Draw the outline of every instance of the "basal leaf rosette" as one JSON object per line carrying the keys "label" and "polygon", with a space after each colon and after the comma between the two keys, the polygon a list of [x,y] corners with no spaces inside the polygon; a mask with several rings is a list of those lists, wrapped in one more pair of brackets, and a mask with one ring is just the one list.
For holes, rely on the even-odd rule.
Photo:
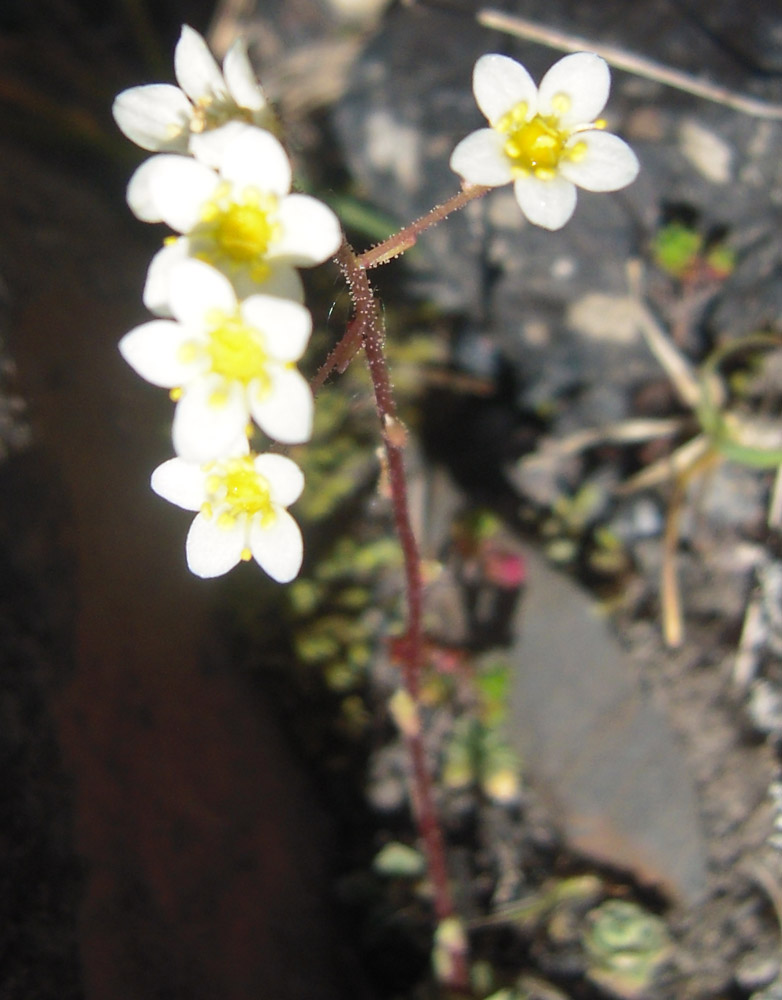
{"label": "basal leaf rosette", "polygon": [[249,60],[245,42],[238,39],[226,54],[221,72],[202,35],[185,24],[175,50],[175,76],[179,85],[155,84],[133,87],[123,91],[116,97],[112,110],[117,125],[128,138],[142,148],[156,152],[196,153],[203,160],[212,161],[221,139],[214,134],[233,122],[242,122],[265,128],[273,127],[274,116]]}
{"label": "basal leaf rosette", "polygon": [[187,462],[180,458],[172,458],[161,465],[152,473],[151,486],[158,495],[184,509],[198,512],[188,532],[186,543],[187,566],[196,577],[209,578],[224,575],[241,561],[255,560],[270,577],[280,583],[288,583],[299,573],[303,551],[302,537],[298,525],[287,509],[301,494],[304,483],[303,473],[292,460],[277,454],[253,454],[246,449],[243,453],[205,464]]}
{"label": "basal leaf rosette", "polygon": [[138,167],[129,184],[127,198],[133,213],[144,222],[164,222],[182,236],[171,238],[151,261],[144,291],[144,304],[160,316],[170,314],[170,278],[173,266],[185,259],[194,258],[207,262],[228,276],[241,299],[256,291],[301,301],[301,282],[295,268],[319,265],[335,254],[343,239],[339,223],[332,210],[311,196],[291,193],[291,164],[280,142],[267,131],[237,123],[226,142],[220,146],[215,169],[194,158],[172,154],[157,154]]}
{"label": "basal leaf rosette", "polygon": [[297,302],[261,294],[238,300],[229,280],[220,272],[197,260],[185,260],[172,270],[170,304],[174,319],[156,319],[131,330],[120,342],[120,351],[127,362],[147,381],[170,390],[177,401],[173,425],[173,441],[176,454],[187,461],[203,462],[229,454],[245,435],[251,418],[269,436],[287,445],[307,441],[312,430],[313,400],[309,385],[295,366],[309,342],[312,325],[309,311]]}
{"label": "basal leaf rosette", "polygon": [[449,163],[468,185],[498,186],[513,182],[515,196],[524,215],[534,224],[552,230],[560,229],[571,218],[576,204],[578,187],[592,192],[607,192],[623,188],[634,180],[640,168],[636,156],[623,140],[603,130],[605,123],[597,118],[607,102],[610,86],[610,72],[605,61],[591,52],[568,55],[553,65],[537,87],[525,67],[511,58],[496,54],[485,55],[476,62],[472,85],[477,103],[491,125],[470,134],[457,145]]}

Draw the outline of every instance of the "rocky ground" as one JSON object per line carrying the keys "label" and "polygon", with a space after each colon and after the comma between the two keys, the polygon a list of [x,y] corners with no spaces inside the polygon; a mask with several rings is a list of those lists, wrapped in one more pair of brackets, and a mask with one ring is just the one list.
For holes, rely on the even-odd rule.
{"label": "rocky ground", "polygon": [[[119,335],[143,318],[139,288],[159,236],[129,218],[122,190],[135,161],[107,114],[114,92],[132,83],[167,78],[180,21],[213,30],[217,47],[244,29],[264,81],[281,106],[304,179],[343,211],[355,241],[368,243],[457,190],[446,163],[454,142],[481,123],[468,86],[473,60],[486,50],[512,53],[540,77],[557,52],[475,24],[476,2],[362,5],[286,0],[245,9],[172,1],[132,18],[85,4],[11,4],[0,13],[2,144],[0,484],[2,750],[2,905],[8,937],[0,955],[0,997],[429,997],[427,900],[412,858],[370,868],[383,844],[411,841],[401,759],[382,703],[395,671],[377,635],[396,621],[394,556],[385,547],[389,514],[375,495],[373,407],[358,376],[325,394],[317,502],[303,509],[313,555],[293,596],[257,584],[251,568],[221,585],[190,580],[180,558],[186,523],[147,492],[148,471],[167,455],[168,401],[127,372],[115,351]],[[615,72],[608,125],[631,141],[643,165],[639,181],[618,196],[582,196],[574,220],[557,235],[531,230],[500,191],[425,237],[413,253],[379,277],[410,425],[414,506],[436,582],[430,590],[432,756],[454,761],[452,733],[472,710],[494,704],[480,678],[504,677],[503,736],[522,760],[522,785],[502,803],[475,772],[443,771],[443,803],[460,906],[469,921],[483,997],[502,986],[527,997],[714,999],[776,997],[780,979],[780,854],[774,843],[780,709],[780,545],[773,470],[735,460],[703,462],[677,496],[670,470],[633,490],[627,484],[698,434],[700,426],[640,329],[651,322],[695,369],[720,346],[757,333],[780,333],[782,27],[767,4],[722,4],[526,2],[525,18],[674,67],[767,107],[729,107],[626,72]],[[729,356],[731,404],[773,425],[780,403],[778,360],[764,343],[761,364]],[[682,508],[676,550],[684,632],[666,645],[660,582],[677,503]],[[328,274],[311,287],[323,317],[317,350],[337,335],[343,302]],[[481,507],[501,518],[485,543],[454,541],[453,516]],[[621,435],[653,420],[677,422],[662,434]],[[323,620],[344,629],[323,653]],[[355,547],[332,547],[333,530]]]}

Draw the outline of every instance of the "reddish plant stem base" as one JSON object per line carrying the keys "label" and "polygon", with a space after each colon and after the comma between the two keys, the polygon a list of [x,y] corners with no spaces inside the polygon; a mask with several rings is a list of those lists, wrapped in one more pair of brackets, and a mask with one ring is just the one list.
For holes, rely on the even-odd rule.
{"label": "reddish plant stem base", "polygon": [[[374,389],[377,411],[381,422],[395,525],[403,552],[408,620],[404,638],[398,646],[402,667],[403,686],[417,708],[423,645],[422,617],[423,593],[418,545],[411,525],[402,448],[395,440],[398,423],[389,374],[384,352],[384,326],[378,304],[364,266],[348,244],[344,243],[336,259],[346,280],[354,307],[354,315],[345,337],[330,356],[330,360],[346,344],[345,354],[354,354],[358,344],[363,344]],[[434,790],[420,726],[402,727],[411,764],[413,809],[420,837],[425,849],[434,896],[434,907],[439,922],[456,916],[448,879],[443,836],[434,800]],[[447,985],[466,993],[470,987],[465,953],[457,950],[450,955],[452,972]],[[333,366],[337,368],[341,360],[338,355]]]}

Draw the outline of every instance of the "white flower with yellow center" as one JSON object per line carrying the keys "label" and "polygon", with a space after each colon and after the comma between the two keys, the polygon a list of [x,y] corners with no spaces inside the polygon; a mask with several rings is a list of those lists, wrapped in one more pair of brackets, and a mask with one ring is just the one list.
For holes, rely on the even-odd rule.
{"label": "white flower with yellow center", "polygon": [[112,111],[118,126],[125,135],[142,148],[158,152],[190,152],[208,159],[217,139],[213,134],[206,144],[201,139],[230,122],[239,121],[270,128],[274,119],[265,95],[254,74],[243,39],[237,40],[225,56],[222,73],[200,33],[185,24],[175,50],[175,74],[179,86],[156,84],[133,87],[121,92],[114,101]]}
{"label": "white flower with yellow center", "polygon": [[133,173],[126,196],[133,213],[144,222],[164,222],[183,236],[171,238],[152,260],[144,291],[144,303],[153,313],[169,314],[170,274],[175,264],[190,257],[201,259],[228,275],[241,299],[255,291],[302,300],[301,282],[295,268],[318,265],[335,254],[342,241],[341,227],[334,213],[317,199],[303,194],[290,194],[291,166],[283,146],[270,133],[252,126],[236,124],[227,142],[220,148],[216,170],[193,158],[172,154],[159,154],[148,159]]}
{"label": "white flower with yellow center", "polygon": [[286,508],[298,499],[303,489],[304,477],[298,466],[288,458],[274,454],[255,454],[247,452],[207,464],[189,463],[178,457],[165,462],[152,473],[151,486],[158,495],[184,509],[198,512],[188,533],[186,544],[186,557],[189,570],[199,577],[208,578],[223,575],[239,563],[253,558],[276,582],[287,583],[296,576],[301,566],[303,547],[300,529]]}
{"label": "white flower with yellow center", "polygon": [[189,461],[206,461],[233,452],[237,441],[244,437],[251,417],[266,434],[285,444],[306,442],[312,432],[313,398],[308,383],[294,366],[304,351],[311,333],[311,315],[300,303],[260,294],[238,301],[227,277],[201,261],[189,260],[178,265],[171,274],[171,308],[174,319],[158,319],[144,324],[125,334],[119,345],[122,355],[138,374],[155,385],[174,390],[171,396],[177,400],[173,426],[173,441],[177,455]]}
{"label": "white flower with yellow center", "polygon": [[530,222],[553,231],[567,223],[576,206],[576,187],[595,192],[613,191],[632,183],[640,168],[635,154],[623,140],[602,130],[606,123],[597,119],[607,100],[610,87],[610,72],[604,60],[593,53],[577,53],[560,59],[544,76],[538,89],[524,66],[504,55],[490,54],[479,58],[474,69],[473,86],[476,101],[492,127],[471,133],[456,146],[451,158],[451,167],[467,184],[493,187],[512,182],[517,202]]}

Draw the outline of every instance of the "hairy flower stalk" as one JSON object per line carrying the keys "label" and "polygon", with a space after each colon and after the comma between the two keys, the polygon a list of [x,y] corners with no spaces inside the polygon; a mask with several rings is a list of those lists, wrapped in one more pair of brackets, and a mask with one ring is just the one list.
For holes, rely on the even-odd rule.
{"label": "hairy flower stalk", "polygon": [[[390,494],[396,529],[403,552],[406,587],[407,618],[405,635],[398,647],[402,665],[403,686],[417,717],[423,647],[423,589],[419,552],[410,517],[402,446],[386,430],[397,422],[395,405],[384,350],[384,329],[377,301],[365,270],[349,245],[344,242],[337,259],[349,288],[355,311],[354,321],[359,329],[371,376],[378,415],[384,431],[383,442],[386,456]],[[425,848],[433,890],[435,911],[440,924],[456,918],[448,877],[443,836],[434,799],[434,789],[420,725],[415,724],[401,727],[411,764],[414,812],[420,836]],[[449,981],[455,988],[466,989],[469,982],[465,953],[457,947],[449,956]]]}

